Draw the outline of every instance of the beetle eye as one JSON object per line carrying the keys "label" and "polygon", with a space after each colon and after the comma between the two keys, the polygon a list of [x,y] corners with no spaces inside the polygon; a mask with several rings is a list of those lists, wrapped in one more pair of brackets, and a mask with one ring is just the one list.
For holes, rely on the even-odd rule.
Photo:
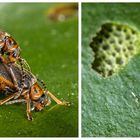
{"label": "beetle eye", "polygon": [[15,44],[13,40],[9,39],[8,42],[9,45],[14,45]]}
{"label": "beetle eye", "polygon": [[45,102],[42,100],[43,101],[39,102],[43,104]]}
{"label": "beetle eye", "polygon": [[12,57],[13,55],[13,57],[17,57],[16,53],[13,53]]}
{"label": "beetle eye", "polygon": [[39,103],[44,104],[45,100],[46,99],[44,95],[42,95],[38,100]]}

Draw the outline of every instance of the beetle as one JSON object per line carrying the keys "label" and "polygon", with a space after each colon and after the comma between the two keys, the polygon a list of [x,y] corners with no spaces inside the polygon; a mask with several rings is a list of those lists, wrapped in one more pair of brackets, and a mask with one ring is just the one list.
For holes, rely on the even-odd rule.
{"label": "beetle", "polygon": [[[30,68],[28,64],[25,60],[26,59],[21,58],[21,51],[20,47],[15,40],[9,33],[2,31],[0,31],[0,62],[6,64],[6,69],[9,70],[10,75],[11,73],[12,80],[15,86],[18,89],[19,93],[18,91],[18,96],[16,97],[20,96],[21,93],[23,89],[24,78],[25,74],[24,75],[23,67],[27,67],[29,70]],[[17,82],[16,82],[14,73],[11,67],[11,65],[18,62],[19,63],[21,68],[22,74],[22,79],[21,86],[19,89]]]}
{"label": "beetle", "polygon": [[11,63],[13,63],[20,58],[21,49],[20,48],[16,41],[11,36],[9,33],[1,31],[0,34],[0,58],[2,62],[6,64]]}
{"label": "beetle", "polygon": [[[26,112],[28,120],[32,120],[32,115],[31,113],[33,110],[37,111],[41,111],[44,107],[50,105],[51,101],[52,98],[57,104],[62,105],[70,106],[70,103],[65,101],[62,101],[57,98],[49,91],[45,89],[44,84],[41,80],[41,83],[43,83],[43,86],[40,85],[38,80],[31,72],[26,69],[24,69],[25,75],[24,85],[24,89],[23,89],[21,94],[17,99],[18,92],[19,92],[13,83],[11,76],[11,74],[9,74],[9,72],[6,67],[6,64],[2,63],[0,63],[0,92],[3,92],[8,94],[8,96],[1,100],[0,101],[0,105],[7,104],[12,104],[16,103],[25,102],[26,104]],[[19,87],[21,87],[22,75],[21,69],[19,65],[17,64],[12,64],[11,67],[16,77],[15,78]]]}
{"label": "beetle", "polygon": [[60,22],[64,21],[68,18],[75,16],[77,16],[78,10],[78,5],[74,3],[75,4],[61,4],[52,8],[48,9],[47,12],[47,17],[51,20],[56,21],[60,21]]}

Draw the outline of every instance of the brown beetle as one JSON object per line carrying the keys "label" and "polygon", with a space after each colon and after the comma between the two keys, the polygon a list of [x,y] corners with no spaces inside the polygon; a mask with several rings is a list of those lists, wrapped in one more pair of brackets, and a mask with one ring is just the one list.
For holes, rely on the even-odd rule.
{"label": "brown beetle", "polygon": [[6,64],[13,63],[20,58],[20,48],[16,41],[11,37],[11,35],[6,32],[0,32],[0,58],[2,62]]}
{"label": "brown beetle", "polygon": [[[41,111],[44,107],[49,105],[51,102],[50,98],[51,99],[53,99],[57,104],[61,105],[65,105],[69,106],[70,105],[69,102],[63,102],[58,99],[50,92],[45,89],[45,87],[42,88],[39,84],[38,81],[34,75],[26,69],[24,69],[25,75],[24,85],[24,89],[23,89],[21,94],[17,99],[18,92],[19,92],[13,83],[11,76],[11,75],[8,70],[6,64],[0,63],[0,92],[8,93],[9,95],[5,98],[1,100],[0,101],[0,105],[7,104],[11,104],[15,103],[24,102],[27,104],[27,114],[28,120],[32,120],[32,116],[31,111],[35,110],[37,111]],[[22,78],[22,74],[20,66],[18,64],[14,64],[10,66],[12,67],[13,72],[16,77],[14,77],[17,82],[19,88],[20,87],[21,87]]]}
{"label": "brown beetle", "polygon": [[60,21],[60,22],[64,21],[69,18],[75,16],[79,15],[78,14],[78,4],[74,3],[70,3],[72,4],[61,4],[53,7],[49,9],[48,9],[46,13],[48,18],[51,20],[56,21]]}
{"label": "brown beetle", "polygon": [[[21,57],[20,55],[21,51],[20,47],[10,34],[6,33],[8,32],[2,32],[1,30],[0,35],[0,62],[8,65],[6,66],[7,70],[9,70],[10,75],[11,73],[12,80],[15,86],[19,92],[18,91],[18,95],[19,97],[21,93],[24,87],[23,88],[24,78],[25,75],[23,69],[24,66],[29,68],[29,66],[26,61],[22,58]],[[14,73],[11,67],[14,63],[16,63],[17,61],[20,65],[22,73],[22,80],[21,85],[22,85],[19,89],[17,82],[16,82]]]}

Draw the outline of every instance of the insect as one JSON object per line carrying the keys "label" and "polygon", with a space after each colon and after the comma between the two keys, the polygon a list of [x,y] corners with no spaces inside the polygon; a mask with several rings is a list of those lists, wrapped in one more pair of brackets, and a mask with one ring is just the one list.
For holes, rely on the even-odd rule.
{"label": "insect", "polygon": [[[12,80],[16,88],[18,89],[19,93],[17,97],[20,96],[21,93],[24,87],[23,88],[24,79],[25,73],[24,75],[23,67],[27,67],[29,70],[30,68],[26,61],[22,58],[21,59],[20,53],[21,55],[21,50],[19,45],[17,43],[11,36],[11,35],[6,32],[2,32],[1,30],[0,35],[0,59],[1,63],[7,64],[5,66],[6,68],[9,72],[11,74]],[[22,71],[22,80],[21,85],[22,85],[19,89],[17,82],[16,82],[14,73],[12,68],[10,67],[15,63],[19,62],[17,63],[19,63]]]}
{"label": "insect", "polygon": [[20,58],[20,53],[21,51],[19,46],[15,40],[11,37],[11,35],[6,32],[0,32],[0,58],[2,62],[6,64],[13,63]]}
{"label": "insect", "polygon": [[[47,90],[46,89],[44,82],[40,81],[41,84],[42,82],[42,86],[40,86],[39,82],[35,76],[29,71],[26,69],[24,69],[25,74],[24,87],[24,88],[20,96],[17,99],[16,96],[18,95],[18,91],[13,83],[12,79],[6,67],[6,64],[2,63],[0,63],[0,93],[2,92],[7,93],[8,96],[1,100],[0,101],[0,105],[7,104],[12,104],[16,103],[25,102],[26,104],[26,112],[28,120],[32,120],[32,115],[31,113],[33,110],[37,111],[41,111],[44,107],[50,105],[52,98],[57,104],[61,105],[65,105],[69,106],[70,104],[69,102],[63,101],[63,102],[57,98],[50,92]],[[21,87],[22,75],[21,69],[19,65],[17,64],[12,64],[11,67],[16,77],[15,76],[16,81],[17,79],[18,87]]]}
{"label": "insect", "polygon": [[46,12],[49,19],[55,21],[61,21],[59,22],[64,21],[67,19],[71,17],[77,16],[78,10],[78,5],[75,3],[71,4],[61,4],[52,8],[51,8]]}

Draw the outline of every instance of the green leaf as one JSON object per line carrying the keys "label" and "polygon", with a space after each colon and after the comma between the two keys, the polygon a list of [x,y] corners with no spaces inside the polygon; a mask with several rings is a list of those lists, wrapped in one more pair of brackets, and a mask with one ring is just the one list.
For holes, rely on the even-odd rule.
{"label": "green leaf", "polygon": [[127,65],[126,65],[115,74],[109,77],[104,78],[98,73],[92,69],[92,65],[94,58],[93,52],[89,45],[92,40],[92,38],[104,23],[113,22],[128,25],[135,29],[139,32],[140,27],[140,23],[139,12],[140,4],[134,4],[114,3],[110,4],[104,3],[95,4],[95,3],[89,4],[83,4],[82,7],[83,8],[82,13],[82,32],[83,36],[82,41],[82,63],[83,67],[82,72],[82,129],[82,136],[86,137],[90,136],[140,136],[140,99],[139,101],[140,93],[140,52],[136,55],[129,61]]}
{"label": "green leaf", "polygon": [[9,33],[13,36],[20,46],[22,50],[21,56],[26,59],[30,66],[33,73],[38,74],[40,79],[43,79],[47,86],[48,90],[52,92],[56,96],[61,99],[63,99],[72,103],[71,107],[67,107],[56,105],[56,103],[52,101],[52,104],[40,112],[33,112],[33,121],[28,121],[26,115],[26,108],[25,104],[4,105],[0,107],[0,136],[11,137],[27,137],[36,136],[63,137],[69,137],[67,136],[76,137],[78,134],[78,96],[77,92],[78,82],[78,32],[78,26],[77,17],[72,17],[62,22],[53,21],[49,20],[47,14],[46,14],[49,9],[57,5],[56,3],[52,4],[53,3],[31,3],[25,3],[17,4],[14,3],[10,4],[0,4],[0,21],[1,29]]}

